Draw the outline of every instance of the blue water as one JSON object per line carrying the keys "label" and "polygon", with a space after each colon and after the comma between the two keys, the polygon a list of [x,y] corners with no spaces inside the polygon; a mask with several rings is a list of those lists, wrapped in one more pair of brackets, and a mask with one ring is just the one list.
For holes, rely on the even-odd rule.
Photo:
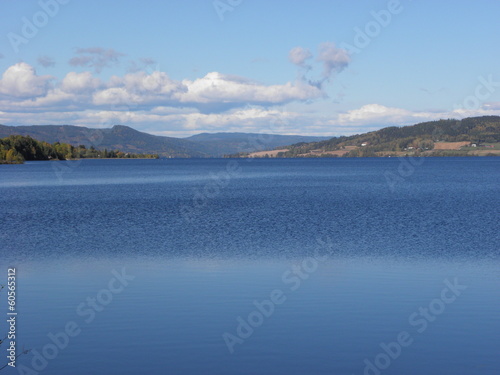
{"label": "blue water", "polygon": [[[0,165],[1,248],[0,284],[6,285],[8,266],[17,269],[17,345],[32,350],[17,359],[17,369],[1,369],[0,374],[329,374],[500,374],[500,312],[499,207],[500,159],[490,158],[457,158],[389,159],[187,160],[91,160],[60,162],[29,162],[23,165]],[[7,313],[6,289],[0,292],[0,310]],[[0,319],[0,332],[8,330],[5,318]],[[1,354],[0,367],[8,360]],[[6,353],[6,342],[0,348]]]}

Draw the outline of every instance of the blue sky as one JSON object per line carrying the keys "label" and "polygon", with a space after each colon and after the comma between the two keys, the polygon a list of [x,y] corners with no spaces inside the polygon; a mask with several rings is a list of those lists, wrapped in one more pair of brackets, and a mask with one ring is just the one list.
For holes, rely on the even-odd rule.
{"label": "blue sky", "polygon": [[0,75],[0,123],[8,125],[48,124],[70,124],[93,127],[108,127],[120,123],[154,134],[182,137],[202,132],[233,131],[322,135],[348,135],[395,125],[404,125],[442,118],[460,118],[479,115],[500,115],[500,1],[397,1],[298,1],[244,0],[140,1],[48,0],[32,1],[0,0]]}

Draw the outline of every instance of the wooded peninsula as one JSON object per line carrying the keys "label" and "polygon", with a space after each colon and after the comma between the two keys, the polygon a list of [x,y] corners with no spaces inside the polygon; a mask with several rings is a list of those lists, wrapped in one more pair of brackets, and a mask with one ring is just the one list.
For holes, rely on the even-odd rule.
{"label": "wooded peninsula", "polygon": [[54,160],[91,159],[101,158],[105,159],[114,158],[146,158],[153,159],[158,158],[158,154],[143,154],[127,153],[117,150],[98,150],[93,147],[87,148],[82,144],[76,147],[69,144],[56,142],[52,144],[39,141],[28,136],[13,135],[0,140],[0,164],[21,164],[25,161],[46,160]]}

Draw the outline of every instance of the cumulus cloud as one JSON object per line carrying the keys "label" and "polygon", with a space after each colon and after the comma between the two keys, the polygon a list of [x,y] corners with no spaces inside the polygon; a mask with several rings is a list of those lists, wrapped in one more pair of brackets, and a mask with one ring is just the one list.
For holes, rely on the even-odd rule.
{"label": "cumulus cloud", "polygon": [[371,125],[377,125],[384,124],[388,126],[391,125],[398,125],[418,122],[419,121],[425,121],[428,119],[432,119],[439,115],[435,113],[425,112],[413,112],[405,109],[390,107],[378,104],[368,104],[356,109],[339,114],[338,118],[339,124]]}
{"label": "cumulus cloud", "polygon": [[45,55],[44,56],[40,56],[37,60],[38,64],[44,67],[51,67],[55,66],[55,61],[51,58],[49,56],[45,56]]}
{"label": "cumulus cloud", "polygon": [[50,81],[54,78],[48,75],[38,76],[34,68],[26,63],[22,62],[11,66],[4,72],[0,81],[0,93],[7,97],[18,98],[32,98],[46,95],[51,86]]}
{"label": "cumulus cloud", "polygon": [[52,82],[53,76],[38,76],[34,68],[26,63],[19,63],[6,70],[0,83],[0,111],[3,108],[42,111],[46,105],[53,109],[59,104],[63,111],[68,105],[73,110],[121,106],[141,110],[160,106],[178,108],[193,108],[204,113],[217,113],[249,105],[268,106],[279,105],[296,101],[304,102],[324,96],[322,90],[303,81],[287,82],[282,84],[266,85],[243,77],[212,72],[198,79],[178,81],[170,78],[166,72],[156,71],[149,73],[139,71],[119,76],[113,76],[106,81],[102,81],[89,71],[67,73],[65,77],[59,81]]}
{"label": "cumulus cloud", "polygon": [[87,67],[94,69],[95,72],[99,73],[106,67],[116,66],[119,62],[119,59],[125,55],[125,54],[118,52],[113,49],[105,49],[98,47],[93,47],[89,48],[78,48],[76,51],[77,56],[73,57],[69,61],[70,66]]}
{"label": "cumulus cloud", "polygon": [[281,85],[271,85],[267,86],[241,77],[231,75],[227,75],[216,72],[212,72],[201,78],[193,81],[184,79],[183,83],[188,91],[175,95],[181,103],[201,104],[216,103],[236,106],[240,106],[246,104],[282,104],[295,101],[309,100],[323,96],[323,93],[316,87],[300,82],[293,83],[289,82]]}
{"label": "cumulus cloud", "polygon": [[142,71],[111,77],[106,82],[96,77],[93,72],[70,72],[58,81],[49,76],[38,76],[34,68],[25,63],[19,63],[6,70],[0,83],[0,122],[11,124],[34,124],[38,123],[71,124],[95,127],[107,127],[116,124],[127,124],[140,129],[145,127],[149,129],[162,128],[168,123],[169,130],[183,133],[201,131],[256,131],[275,122],[276,118],[293,119],[297,117],[272,108],[277,105],[295,101],[304,102],[324,95],[320,89],[302,82],[287,82],[283,84],[267,85],[242,77],[212,72],[198,79],[178,81],[171,78],[165,72],[157,71],[149,73]]}
{"label": "cumulus cloud", "polygon": [[[110,127],[116,124],[128,125],[140,130],[155,134],[181,137],[202,132],[226,131],[231,132],[257,132],[289,134],[328,135],[350,135],[378,129],[382,127],[394,125],[408,125],[430,120],[437,120],[441,118],[460,118],[459,112],[420,112],[374,104],[367,105],[338,115],[332,114],[328,115],[315,113],[295,112],[274,107],[248,106],[219,113],[203,113],[191,107],[179,107],[160,106],[149,109],[131,109],[121,110],[114,107],[90,107],[86,109],[72,110],[70,105],[63,110],[55,106],[50,108],[48,104],[49,96],[45,98],[44,110],[39,112],[19,111],[3,112],[0,99],[0,123],[9,124],[71,124],[92,127]],[[500,115],[500,110],[487,110],[483,108],[470,115]],[[54,95],[58,92],[55,88]]]}
{"label": "cumulus cloud", "polygon": [[[209,114],[199,113],[192,113],[179,115],[178,117],[182,118],[183,128],[189,130],[203,129],[203,131],[255,131],[268,129],[268,132],[274,132],[276,127],[286,124],[279,129],[285,132],[291,132],[290,127],[286,127],[297,117],[297,114],[291,112],[274,109],[267,109],[250,106],[249,107],[236,109],[221,113],[213,113]],[[279,119],[280,123],[276,125]]]}
{"label": "cumulus cloud", "polygon": [[147,104],[151,105],[168,102],[174,102],[173,95],[181,93],[187,89],[180,82],[173,80],[164,72],[156,71],[149,74],[142,71],[127,74],[123,77],[113,76],[107,84],[108,87],[103,90],[97,91],[93,95],[93,103],[100,106],[105,105],[142,105]]}
{"label": "cumulus cloud", "polygon": [[97,78],[93,77],[91,73],[89,72],[75,73],[77,72],[69,72],[62,81],[60,86],[63,91],[70,93],[79,94],[90,93],[102,86],[101,81]]}
{"label": "cumulus cloud", "polygon": [[[267,127],[278,119],[287,124],[283,133],[299,133],[349,135],[392,125],[406,125],[436,119],[500,114],[500,102],[487,102],[479,108],[470,110],[459,108],[449,110],[415,111],[373,103],[339,113],[325,109],[328,103],[310,101],[325,96],[323,89],[304,80],[268,85],[242,77],[213,72],[196,79],[179,81],[160,71],[139,71],[101,81],[93,71],[69,72],[60,80],[46,75],[38,75],[33,67],[26,63],[18,63],[7,68],[0,79],[0,123],[13,124],[72,124],[93,127],[107,127],[117,124],[124,124],[142,130],[161,132],[166,131],[171,135],[211,131],[239,131],[254,132]],[[343,69],[342,59],[327,53],[332,64],[327,73],[332,74]],[[289,103],[288,108],[295,108],[296,112],[278,110],[279,106]],[[300,64],[307,60],[296,58],[295,63]]]}
{"label": "cumulus cloud", "polygon": [[160,109],[132,111],[106,110],[93,109],[85,111],[84,116],[79,112],[54,112],[50,111],[38,113],[34,122],[32,113],[25,113],[5,114],[0,111],[0,123],[17,124],[71,124],[92,127],[111,127],[117,124],[128,125],[140,130],[160,135],[183,136],[203,132],[227,131],[238,132],[257,132],[261,131],[272,133],[279,131],[287,134],[300,133],[300,126],[297,122],[298,114],[277,109],[267,109],[250,106],[246,108],[235,109],[222,113],[213,113],[207,114],[189,110],[182,111],[164,108]]}
{"label": "cumulus cloud", "polygon": [[289,51],[289,53],[288,57],[290,62],[302,68],[310,69],[312,67],[308,65],[307,66],[306,61],[312,57],[312,55],[309,49],[300,47],[296,47]]}
{"label": "cumulus cloud", "polygon": [[337,124],[341,125],[358,126],[375,126],[379,128],[380,126],[407,125],[428,121],[451,118],[459,119],[468,117],[494,115],[500,115],[500,108],[490,104],[486,104],[476,109],[469,109],[457,108],[447,111],[413,111],[406,109],[386,106],[379,104],[368,104],[359,108],[347,111],[338,115]]}
{"label": "cumulus cloud", "polygon": [[123,77],[113,77],[111,81],[115,84],[123,85],[128,90],[136,92],[140,94],[148,94],[150,93],[166,95],[170,95],[175,92],[184,91],[181,83],[171,79],[165,72],[155,71],[150,74],[143,72],[139,72],[132,74],[128,74]]}

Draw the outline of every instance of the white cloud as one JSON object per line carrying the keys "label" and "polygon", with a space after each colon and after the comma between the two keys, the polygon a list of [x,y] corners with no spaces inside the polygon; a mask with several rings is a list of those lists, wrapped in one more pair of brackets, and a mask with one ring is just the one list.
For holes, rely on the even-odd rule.
{"label": "white cloud", "polygon": [[115,79],[114,83],[119,82],[124,85],[127,90],[139,93],[140,94],[152,94],[171,95],[171,94],[184,91],[184,87],[180,83],[170,79],[166,73],[158,71],[155,71],[150,74],[146,74],[145,72],[138,72],[125,75],[125,77],[121,79]]}
{"label": "white cloud", "polygon": [[91,73],[89,72],[75,73],[77,72],[69,72],[64,78],[61,83],[61,89],[66,92],[78,94],[89,93],[97,89],[102,85],[101,81],[97,78],[93,77]]}
{"label": "white cloud", "polygon": [[0,93],[8,97],[17,98],[31,98],[46,95],[50,87],[50,81],[54,78],[48,75],[42,76],[37,76],[34,68],[31,65],[21,62],[11,66],[4,72],[0,81]]}
{"label": "white cloud", "polygon": [[[106,81],[102,81],[89,71],[79,72],[70,71],[62,79],[58,81],[49,76],[38,76],[34,68],[27,63],[19,63],[8,68],[4,73],[0,86],[0,109],[40,112],[44,110],[79,111],[99,109],[117,111],[135,111],[150,110],[156,107],[185,108],[206,113],[219,113],[251,105],[256,105],[264,107],[294,102],[305,102],[326,96],[321,88],[301,80],[271,85],[259,83],[243,77],[212,72],[198,79],[178,81],[170,78],[165,72],[155,71],[148,73],[140,70],[120,76],[113,76]],[[70,60],[70,65],[93,68],[97,73],[103,68],[117,63],[123,54],[114,50],[94,47],[76,50],[77,56]],[[309,52],[298,48],[293,56],[294,62],[301,63],[311,56]],[[42,56],[38,59],[40,64],[50,66],[53,62],[50,58]],[[141,64],[154,64],[153,59],[143,58]]]}
{"label": "white cloud", "polygon": [[154,105],[173,101],[173,95],[186,91],[186,88],[180,83],[169,78],[167,74],[163,72],[156,71],[150,74],[143,72],[128,73],[123,77],[113,76],[107,84],[108,88],[100,91],[96,91],[93,96],[93,103],[100,106],[107,105],[126,105],[130,107],[138,105]]}
{"label": "white cloud", "polygon": [[216,113],[208,114],[198,113],[184,114],[180,116],[184,119],[184,123],[183,128],[188,130],[201,129],[205,131],[241,131],[242,128],[251,128],[255,131],[268,129],[267,132],[273,132],[273,129],[283,124],[283,131],[287,130],[286,124],[292,119],[296,117],[296,114],[275,109],[264,109],[256,107],[250,107],[229,111],[222,113]]}
{"label": "white cloud", "polygon": [[405,109],[385,106],[378,104],[369,104],[356,109],[350,110],[344,113],[338,115],[337,123],[340,125],[361,126],[376,126],[378,129],[381,126],[406,125],[415,124],[421,122],[452,118],[459,119],[469,117],[493,115],[500,115],[500,108],[495,108],[495,106],[490,104],[486,104],[479,108],[470,110],[460,108],[448,111],[413,111]]}
{"label": "white cloud", "polygon": [[[375,103],[369,104],[343,112],[335,111],[330,101],[310,101],[326,96],[320,84],[315,85],[302,80],[280,84],[268,85],[242,77],[213,72],[197,79],[180,81],[170,78],[167,73],[159,71],[148,73],[141,71],[112,77],[105,81],[97,78],[93,72],[69,72],[60,81],[50,76],[39,76],[33,67],[25,63],[18,63],[6,69],[0,81],[0,124],[72,124],[93,127],[109,127],[116,124],[128,125],[143,131],[181,136],[204,131],[237,131],[256,132],[268,129],[277,121],[285,124],[285,128],[277,132],[285,134],[348,135],[373,130],[386,126],[415,124],[419,122],[438,119],[500,114],[500,103],[490,102],[477,109],[467,110],[462,109],[433,111],[403,109]],[[341,71],[349,61],[332,44],[328,44],[320,56],[321,62],[329,65],[325,74]],[[307,60],[307,54],[299,51],[292,60],[299,65]],[[287,103],[289,110],[283,111],[277,108]]]}
{"label": "white cloud", "polygon": [[[279,107],[264,108],[260,106],[248,106],[219,113],[203,113],[189,107],[180,108],[176,107],[160,106],[149,109],[120,109],[115,107],[72,110],[72,104],[79,98],[57,90],[52,90],[52,96],[36,100],[45,110],[36,112],[21,111],[13,112],[0,112],[0,123],[13,125],[30,124],[71,124],[90,127],[107,128],[117,124],[127,125],[139,130],[155,134],[181,137],[203,132],[258,132],[284,134],[327,135],[333,136],[357,134],[395,125],[409,125],[425,121],[436,120],[443,118],[463,118],[459,112],[438,112],[414,111],[377,104],[371,104],[337,115],[333,112],[329,115],[314,113],[296,112],[289,110],[283,110]],[[483,108],[467,115],[500,115],[500,110],[488,110]],[[57,109],[57,105],[53,105],[53,98],[65,99],[68,103],[64,111]]]}
{"label": "white cloud", "polygon": [[93,104],[100,106],[111,105],[126,105],[130,106],[131,104],[136,105],[144,99],[139,96],[129,92],[123,87],[115,87],[94,93],[92,100]]}
{"label": "white cloud", "polygon": [[386,122],[395,123],[401,121],[401,119],[411,116],[411,112],[403,109],[387,107],[379,104],[369,104],[357,109],[351,110],[346,113],[340,114],[338,119],[340,123],[354,123],[359,124]]}
{"label": "white cloud", "polygon": [[363,129],[367,126],[377,128],[389,126],[410,125],[422,122],[450,118],[460,118],[459,112],[453,111],[443,111],[439,112],[423,111],[413,111],[405,109],[385,106],[378,104],[368,104],[356,109],[350,110],[344,113],[339,114],[337,120],[339,125],[344,126],[357,126]]}
{"label": "white cloud", "polygon": [[7,69],[0,84],[0,111],[0,121],[9,124],[71,124],[94,127],[105,127],[120,123],[140,129],[157,129],[162,132],[167,125],[169,131],[190,132],[199,129],[205,131],[215,130],[220,131],[255,131],[272,123],[278,118],[299,118],[288,114],[284,115],[272,107],[289,102],[305,102],[325,95],[319,88],[302,82],[267,85],[241,77],[212,72],[199,79],[178,81],[171,79],[165,72],[155,71],[149,74],[143,71],[112,77],[105,81],[100,80],[91,72],[69,72],[59,81],[48,84],[54,78],[47,76],[37,76],[35,71],[29,64],[19,63]]}
{"label": "white cloud", "polygon": [[226,75],[217,72],[207,73],[205,77],[192,81],[184,79],[183,83],[187,88],[187,92],[177,94],[176,96],[181,103],[231,103],[239,105],[252,104],[281,104],[293,101],[309,100],[323,96],[323,92],[316,87],[300,82],[266,86],[241,77]]}

